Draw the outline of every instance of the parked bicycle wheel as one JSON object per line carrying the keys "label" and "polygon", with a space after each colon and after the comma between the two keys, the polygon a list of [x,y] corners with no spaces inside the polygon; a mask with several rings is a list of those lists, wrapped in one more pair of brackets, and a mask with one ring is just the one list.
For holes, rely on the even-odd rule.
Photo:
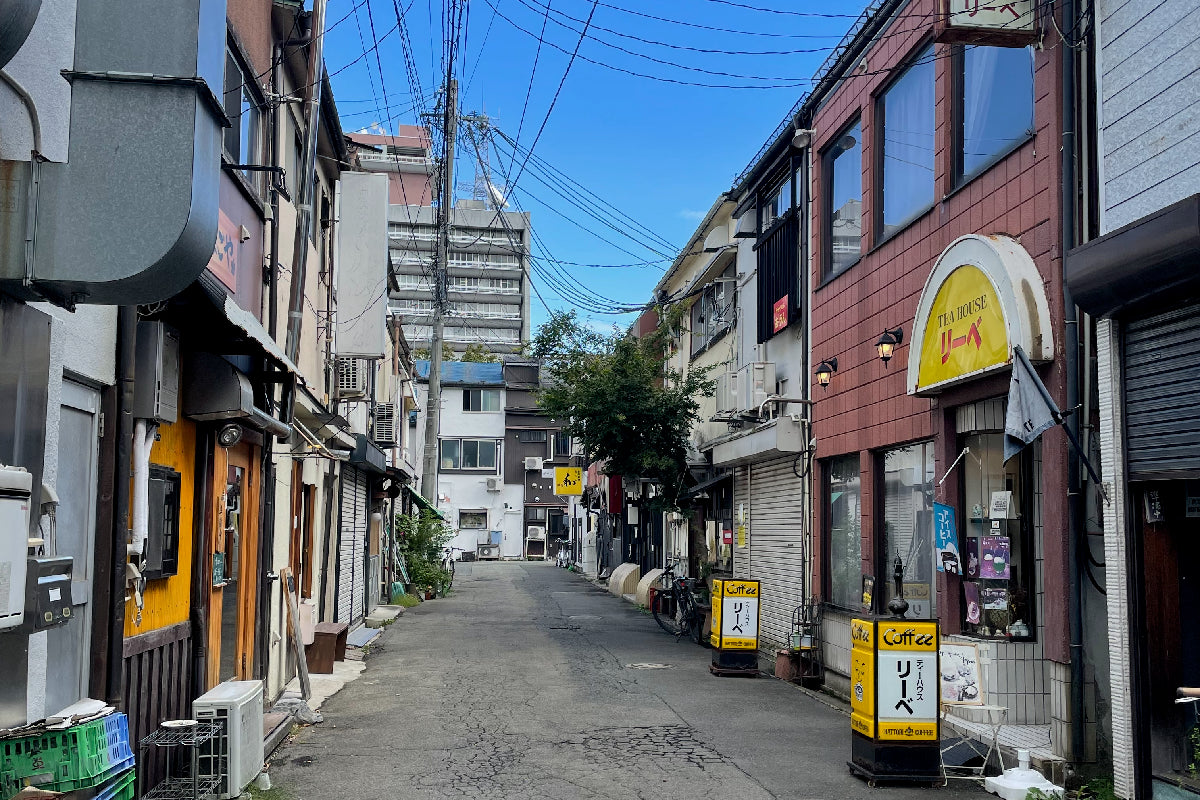
{"label": "parked bicycle wheel", "polygon": [[668,570],[654,583],[654,598],[651,603],[651,610],[655,620],[664,631],[674,636],[679,636],[682,632],[686,632],[683,626],[683,615],[686,611],[686,602],[680,597],[674,576]]}

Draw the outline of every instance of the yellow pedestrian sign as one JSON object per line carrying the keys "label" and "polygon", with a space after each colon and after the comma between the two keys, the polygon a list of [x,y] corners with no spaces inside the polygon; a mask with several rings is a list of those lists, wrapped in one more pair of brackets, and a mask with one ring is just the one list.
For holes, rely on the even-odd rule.
{"label": "yellow pedestrian sign", "polygon": [[578,467],[555,467],[555,484],[554,491],[556,495],[579,496],[583,494],[582,469]]}

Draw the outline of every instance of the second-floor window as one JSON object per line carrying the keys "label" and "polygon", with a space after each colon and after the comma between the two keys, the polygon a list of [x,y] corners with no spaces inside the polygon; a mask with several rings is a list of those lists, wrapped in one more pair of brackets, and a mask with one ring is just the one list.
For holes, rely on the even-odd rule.
{"label": "second-floor window", "polygon": [[724,335],[731,327],[735,316],[736,296],[734,277],[736,273],[736,266],[731,264],[714,283],[706,287],[693,304],[691,311],[690,335],[691,343],[691,354],[696,354]]}
{"label": "second-floor window", "polygon": [[[249,70],[243,68],[240,61],[232,50],[227,50],[225,71],[224,110],[232,124],[224,133],[224,145],[227,157],[238,164],[256,164],[260,162],[259,141],[261,137],[261,109],[255,93],[255,80]],[[259,173],[245,171],[244,175],[252,184],[257,185]]]}
{"label": "second-floor window", "polygon": [[980,173],[1002,156],[1034,133],[1034,68],[1032,47],[1016,48],[980,46],[965,46],[956,53],[958,87],[956,151],[956,178],[962,183]]}
{"label": "second-floor window", "polygon": [[465,389],[463,393],[463,411],[470,412],[493,412],[501,410],[500,391],[496,389]]}
{"label": "second-floor window", "polygon": [[765,342],[798,319],[802,293],[799,281],[799,251],[800,216],[793,211],[797,199],[793,190],[803,185],[803,181],[790,165],[769,184],[766,192],[759,195],[759,220],[772,219],[770,226],[760,231],[756,245],[757,264],[758,342]]}
{"label": "second-floor window", "polygon": [[934,200],[934,145],[935,139],[934,96],[935,80],[932,44],[919,51],[903,74],[886,91],[879,100],[877,107],[881,121],[878,129],[882,139],[882,182],[880,191],[881,224],[875,238],[881,240],[903,227],[930,207]]}
{"label": "second-floor window", "polygon": [[863,188],[861,123],[856,121],[840,135],[824,153],[825,188],[826,196],[824,205],[825,237],[825,274],[827,278],[837,275],[859,260],[861,256],[862,224],[862,196]]}
{"label": "second-floor window", "polygon": [[499,461],[499,442],[491,439],[442,439],[441,444],[440,468],[446,470],[474,470],[495,472]]}
{"label": "second-floor window", "polygon": [[570,436],[562,433],[554,433],[553,456],[557,458],[569,457],[572,453],[572,445]]}

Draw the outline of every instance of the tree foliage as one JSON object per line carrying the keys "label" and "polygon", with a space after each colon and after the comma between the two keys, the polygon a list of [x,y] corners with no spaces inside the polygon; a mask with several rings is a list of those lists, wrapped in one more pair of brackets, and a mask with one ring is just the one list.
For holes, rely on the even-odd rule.
{"label": "tree foliage", "polygon": [[418,515],[396,514],[397,531],[400,535],[399,548],[404,557],[411,583],[418,588],[438,588],[450,580],[449,572],[441,566],[444,546],[453,538],[453,531],[442,519],[428,511],[423,511]]}
{"label": "tree foliage", "polygon": [[687,470],[688,436],[698,419],[699,397],[712,394],[715,388],[704,370],[692,370],[683,375],[668,366],[667,357],[679,332],[684,308],[659,309],[661,321],[656,329],[641,338],[628,331],[599,332],[579,322],[576,312],[555,312],[537,331],[528,352],[542,363],[546,386],[538,393],[539,406],[550,416],[564,421],[564,431],[576,438],[590,459],[603,461],[605,473],[653,480],[662,487],[665,504],[676,506]]}
{"label": "tree foliage", "polygon": [[469,344],[458,360],[465,362],[486,363],[498,363],[500,360],[499,356],[492,352],[480,343]]}

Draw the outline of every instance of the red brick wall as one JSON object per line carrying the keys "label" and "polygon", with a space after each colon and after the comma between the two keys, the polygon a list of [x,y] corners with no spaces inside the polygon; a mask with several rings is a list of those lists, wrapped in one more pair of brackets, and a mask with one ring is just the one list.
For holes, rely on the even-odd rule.
{"label": "red brick wall", "polygon": [[[1032,256],[1043,278],[1050,306],[1056,349],[1055,361],[1041,371],[1043,379],[1062,405],[1064,393],[1060,244],[1060,47],[1035,51],[1035,137],[956,191],[952,175],[952,66],[950,45],[935,44],[935,205],[906,228],[877,246],[874,237],[876,134],[874,100],[894,76],[887,73],[929,42],[936,0],[916,0],[890,26],[867,56],[867,71],[844,80],[814,117],[815,145],[818,154],[860,113],[863,139],[863,255],[859,262],[822,286],[824,175],[819,155],[814,156],[812,222],[814,232],[812,336],[813,362],[836,355],[840,367],[826,390],[813,385],[815,430],[821,458],[862,451],[864,573],[874,574],[875,515],[872,501],[875,470],[871,450],[941,435],[935,466],[938,480],[956,455],[952,406],[1006,393],[1007,377],[974,382],[931,400],[906,395],[906,365],[919,296],[939,254],[957,237],[967,234],[1006,234],[1017,239]],[[1067,587],[1065,489],[1066,444],[1060,431],[1043,436],[1043,463],[1047,656],[1066,661]],[[959,594],[957,584],[939,587],[940,615],[948,632],[957,631]],[[884,330],[902,326],[906,339],[887,366],[879,360],[873,343]],[[951,479],[938,492],[938,500],[958,501]],[[814,568],[822,570],[823,540],[819,536]]]}

